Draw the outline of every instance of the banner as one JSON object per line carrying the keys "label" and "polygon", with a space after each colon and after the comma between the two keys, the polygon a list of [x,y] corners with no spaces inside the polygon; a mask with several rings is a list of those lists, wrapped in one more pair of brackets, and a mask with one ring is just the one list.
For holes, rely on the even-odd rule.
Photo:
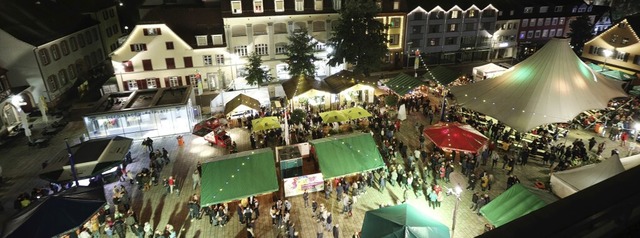
{"label": "banner", "polygon": [[323,177],[321,173],[317,173],[315,174],[305,175],[297,177],[289,178],[284,178],[284,183],[285,197],[289,197],[303,194],[306,189],[308,193],[311,193],[324,190],[324,182]]}

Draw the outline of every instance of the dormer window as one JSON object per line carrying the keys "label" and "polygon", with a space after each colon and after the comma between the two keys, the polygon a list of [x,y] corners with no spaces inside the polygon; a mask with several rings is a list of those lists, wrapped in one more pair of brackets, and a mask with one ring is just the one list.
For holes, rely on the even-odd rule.
{"label": "dormer window", "polygon": [[254,9],[253,7],[255,13],[261,13],[265,12],[263,10],[263,1],[261,0],[255,0],[253,1],[253,5]]}
{"label": "dormer window", "polygon": [[533,13],[533,7],[525,7],[524,9],[524,13]]}
{"label": "dormer window", "polygon": [[143,31],[145,36],[152,36],[161,35],[161,32],[160,28],[144,28]]}
{"label": "dormer window", "polygon": [[295,11],[304,11],[304,0],[295,0]]}
{"label": "dormer window", "polygon": [[554,8],[554,12],[562,12],[563,10],[563,6],[555,6]]}
{"label": "dormer window", "polygon": [[197,46],[207,46],[208,44],[208,39],[206,35],[202,36],[196,36],[196,42]]}
{"label": "dormer window", "polygon": [[539,12],[540,13],[546,13],[548,10],[548,6],[541,6]]}
{"label": "dormer window", "polygon": [[223,39],[222,35],[212,35],[213,43],[213,45],[223,45]]}
{"label": "dormer window", "polygon": [[232,14],[241,14],[242,12],[241,1],[231,1],[231,8]]}
{"label": "dormer window", "polygon": [[274,0],[275,10],[275,12],[284,12],[285,8],[284,7],[284,0]]}
{"label": "dormer window", "polygon": [[323,9],[323,0],[314,0],[314,10],[317,11],[322,11]]}
{"label": "dormer window", "polygon": [[341,9],[342,1],[343,0],[333,0],[333,9],[335,10],[339,10]]}

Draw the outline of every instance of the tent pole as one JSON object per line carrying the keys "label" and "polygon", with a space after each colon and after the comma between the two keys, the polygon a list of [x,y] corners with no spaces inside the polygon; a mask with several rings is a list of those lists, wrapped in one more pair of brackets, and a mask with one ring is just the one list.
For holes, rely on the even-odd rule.
{"label": "tent pole", "polygon": [[75,167],[74,159],[73,158],[73,154],[70,147],[68,142],[68,138],[66,138],[64,139],[68,153],[68,156],[71,170],[76,187],[79,187],[79,184]]}

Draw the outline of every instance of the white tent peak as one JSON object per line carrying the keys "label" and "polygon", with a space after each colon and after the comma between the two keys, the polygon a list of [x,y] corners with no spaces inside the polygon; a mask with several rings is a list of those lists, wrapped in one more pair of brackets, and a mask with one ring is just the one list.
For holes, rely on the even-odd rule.
{"label": "white tent peak", "polygon": [[565,197],[598,183],[625,171],[625,169],[617,153],[601,163],[588,165],[573,169],[554,173],[551,178],[552,191],[557,195],[561,197]]}
{"label": "white tent peak", "polygon": [[596,75],[572,50],[567,39],[553,38],[534,54],[497,77],[472,84],[450,88],[459,105],[493,117],[519,131],[524,132],[544,124],[570,121],[580,113],[586,110],[602,108],[606,107],[609,100],[613,98],[626,96],[619,82]]}

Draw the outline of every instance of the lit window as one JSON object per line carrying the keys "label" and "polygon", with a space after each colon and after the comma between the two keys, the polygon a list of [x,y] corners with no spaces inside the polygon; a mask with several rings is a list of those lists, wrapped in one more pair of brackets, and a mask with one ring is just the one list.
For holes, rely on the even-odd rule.
{"label": "lit window", "polygon": [[557,29],[556,34],[557,37],[563,37],[563,29]]}
{"label": "lit window", "polygon": [[241,1],[231,1],[231,6],[232,14],[241,14],[242,12]]}
{"label": "lit window", "polygon": [[259,55],[268,55],[268,45],[266,44],[256,44],[254,48],[256,53]]}
{"label": "lit window", "polygon": [[147,78],[146,81],[148,90],[149,89],[157,88],[158,84],[157,86],[156,79],[154,78]]}
{"label": "lit window", "polygon": [[392,45],[397,45],[399,44],[399,40],[400,36],[399,34],[390,34],[389,37],[389,44]]}
{"label": "lit window", "polygon": [[208,45],[208,41],[207,36],[196,36],[196,42],[197,46],[204,46]]}
{"label": "lit window", "polygon": [[203,65],[207,66],[211,66],[212,64],[212,56],[210,55],[203,55]]}
{"label": "lit window", "polygon": [[275,53],[278,55],[282,55],[286,54],[287,50],[286,49],[286,44],[284,43],[278,43],[280,44],[276,44],[275,49]]}
{"label": "lit window", "polygon": [[58,89],[58,84],[57,80],[56,75],[50,75],[48,78],[49,89],[51,92],[59,90]]}
{"label": "lit window", "polygon": [[315,0],[314,3],[314,10],[317,11],[322,11],[323,9],[323,0]]}
{"label": "lit window", "polygon": [[397,17],[394,17],[390,19],[390,27],[395,28],[397,28],[401,27],[401,18]]}
{"label": "lit window", "polygon": [[234,49],[234,53],[239,56],[247,56],[248,54],[247,46],[245,45],[243,46],[235,46]]}
{"label": "lit window", "polygon": [[39,57],[42,65],[48,65],[50,62],[49,54],[47,49],[42,49],[38,51]]}
{"label": "lit window", "polygon": [[178,77],[174,76],[170,77],[169,78],[169,87],[175,87],[179,86],[179,82]]}
{"label": "lit window", "polygon": [[224,55],[222,54],[216,54],[216,61],[217,65],[224,65],[225,61],[224,59]]}
{"label": "lit window", "polygon": [[144,36],[152,36],[161,35],[161,31],[160,28],[147,28],[143,29]]}
{"label": "lit window", "polygon": [[457,24],[449,24],[448,27],[448,32],[455,32],[457,29]]}
{"label": "lit window", "polygon": [[295,0],[295,11],[304,11],[304,0]]}
{"label": "lit window", "polygon": [[284,5],[284,0],[275,0],[274,3],[275,7],[275,11],[278,12],[283,12],[285,10]]}
{"label": "lit window", "polygon": [[549,34],[548,29],[546,29],[542,31],[542,37],[544,38],[548,37],[548,32]]}
{"label": "lit window", "polygon": [[61,69],[58,74],[58,77],[60,80],[61,85],[66,85],[68,83],[68,79],[66,70],[65,69]]}
{"label": "lit window", "polygon": [[147,49],[146,44],[142,43],[140,44],[132,44],[131,43],[130,48],[132,52],[137,52],[146,51]]}
{"label": "lit window", "polygon": [[533,11],[533,7],[525,7],[524,12],[525,13],[532,13]]}
{"label": "lit window", "polygon": [[400,4],[400,2],[396,0],[395,2],[394,0],[393,9],[394,10],[399,10]]}
{"label": "lit window", "polygon": [[341,0],[333,0],[333,9],[336,10],[340,10],[342,5]]}
{"label": "lit window", "polygon": [[452,11],[451,14],[451,18],[453,19],[457,19],[459,16],[459,11]]}
{"label": "lit window", "polygon": [[222,35],[212,35],[213,43],[213,45],[223,45],[223,39]]}
{"label": "lit window", "polygon": [[51,50],[51,54],[53,59],[56,60],[60,59],[61,55],[60,56],[60,51],[58,45],[52,45]]}
{"label": "lit window", "polygon": [[565,17],[560,17],[559,20],[558,24],[560,25],[564,25],[565,23]]}
{"label": "lit window", "polygon": [[536,19],[534,18],[532,19],[531,19],[529,23],[529,27],[532,27],[536,25]]}
{"label": "lit window", "polygon": [[257,13],[262,13],[263,11],[263,1],[261,0],[254,0],[253,2],[254,12]]}
{"label": "lit window", "polygon": [[468,10],[468,17],[472,18],[476,17],[476,10]]}
{"label": "lit window", "polygon": [[66,40],[63,40],[60,44],[60,49],[61,47],[62,54],[66,56],[67,55],[70,53],[69,50],[68,44]]}
{"label": "lit window", "polygon": [[138,90],[138,85],[136,80],[129,80],[125,83],[127,83],[128,88],[130,91],[137,90]]}

